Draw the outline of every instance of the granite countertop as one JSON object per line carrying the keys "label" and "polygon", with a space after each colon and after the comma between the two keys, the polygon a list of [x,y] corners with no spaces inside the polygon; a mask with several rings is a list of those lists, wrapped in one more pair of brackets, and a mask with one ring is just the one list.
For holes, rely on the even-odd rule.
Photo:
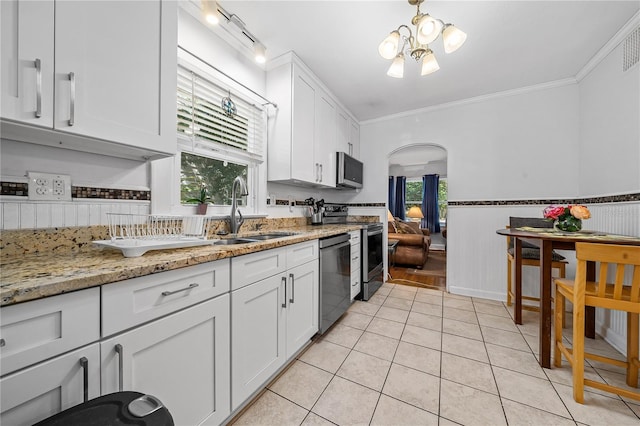
{"label": "granite countertop", "polygon": [[[60,253],[49,252],[4,258],[0,259],[0,306],[5,306],[46,297],[165,271],[288,245],[360,229],[360,225],[345,224],[295,227],[278,229],[277,231],[295,232],[295,235],[270,240],[234,245],[220,246],[216,245],[186,248],[150,251],[139,257],[125,258],[119,250],[88,247],[76,252]],[[239,237],[261,234],[260,232],[240,233]]]}

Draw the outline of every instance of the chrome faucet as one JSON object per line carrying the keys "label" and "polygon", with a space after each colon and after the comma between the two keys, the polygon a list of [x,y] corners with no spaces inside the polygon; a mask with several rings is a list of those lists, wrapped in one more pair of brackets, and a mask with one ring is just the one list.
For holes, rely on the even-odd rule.
{"label": "chrome faucet", "polygon": [[[237,207],[238,195],[243,196],[248,195],[248,191],[246,183],[242,177],[237,176],[234,181],[232,187],[232,201],[230,219],[230,233],[236,234],[244,222],[244,219],[240,211]],[[236,219],[236,209],[239,216],[239,219]]]}

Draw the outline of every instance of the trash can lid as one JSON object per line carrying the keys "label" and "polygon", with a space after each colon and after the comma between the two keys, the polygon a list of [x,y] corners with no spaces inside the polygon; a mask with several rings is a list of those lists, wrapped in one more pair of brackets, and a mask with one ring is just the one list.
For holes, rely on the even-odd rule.
{"label": "trash can lid", "polygon": [[165,406],[155,397],[138,392],[124,391],[105,395],[75,406],[41,421],[34,426],[77,426],[135,425],[174,426],[173,418]]}

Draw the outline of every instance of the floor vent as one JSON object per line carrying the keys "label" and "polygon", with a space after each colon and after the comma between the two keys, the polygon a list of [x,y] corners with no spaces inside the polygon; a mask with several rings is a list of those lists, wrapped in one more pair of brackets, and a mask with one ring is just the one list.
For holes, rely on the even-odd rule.
{"label": "floor vent", "polygon": [[632,67],[637,64],[640,59],[640,27],[638,27],[626,38],[624,42],[623,61],[623,71],[626,71]]}

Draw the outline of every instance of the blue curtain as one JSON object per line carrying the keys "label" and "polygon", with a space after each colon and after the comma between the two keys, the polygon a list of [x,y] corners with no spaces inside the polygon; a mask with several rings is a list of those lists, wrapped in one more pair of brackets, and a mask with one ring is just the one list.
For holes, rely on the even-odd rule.
{"label": "blue curtain", "polygon": [[405,205],[406,183],[406,176],[397,176],[396,179],[396,184],[395,203],[394,204],[395,210],[391,213],[396,217],[400,218],[401,220],[405,220],[405,212],[406,208]]}
{"label": "blue curtain", "polygon": [[431,174],[429,175],[424,175],[422,179],[423,184],[422,205],[422,209],[424,217],[421,222],[421,227],[429,230],[433,233],[440,233],[439,217],[438,198],[439,175],[435,174]]}
{"label": "blue curtain", "polygon": [[395,177],[393,176],[389,176],[388,191],[388,209],[394,216],[395,208]]}

